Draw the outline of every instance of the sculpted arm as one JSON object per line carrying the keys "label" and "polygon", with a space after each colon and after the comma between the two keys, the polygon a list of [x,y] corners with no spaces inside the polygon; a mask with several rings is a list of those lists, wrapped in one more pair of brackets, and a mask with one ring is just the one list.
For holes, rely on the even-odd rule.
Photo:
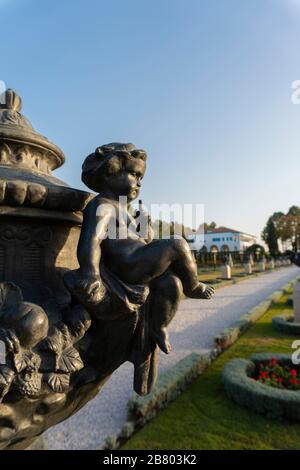
{"label": "sculpted arm", "polygon": [[101,244],[107,233],[107,227],[111,216],[111,212],[106,204],[101,205],[99,200],[96,196],[88,205],[85,210],[84,213],[83,223],[77,250],[77,255],[82,275],[90,277],[100,277]]}

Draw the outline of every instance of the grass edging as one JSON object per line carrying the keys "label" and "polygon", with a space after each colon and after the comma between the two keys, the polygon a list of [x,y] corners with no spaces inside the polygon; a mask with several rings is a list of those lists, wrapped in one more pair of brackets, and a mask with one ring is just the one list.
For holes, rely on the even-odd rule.
{"label": "grass edging", "polygon": [[298,279],[298,277],[274,292],[265,300],[261,302],[244,315],[229,328],[227,328],[215,337],[215,347],[205,354],[191,353],[180,361],[167,371],[160,376],[152,392],[148,395],[143,397],[135,395],[128,401],[128,418],[119,433],[107,437],[102,449],[109,450],[113,450],[117,449],[122,445],[138,430],[154,417],[171,402],[195,380],[199,376],[205,371],[218,356],[236,342],[239,337],[267,311],[273,302],[276,302],[285,293],[291,288]]}
{"label": "grass edging", "polygon": [[214,341],[216,350],[218,354],[226,350],[253,324],[267,311],[272,303],[277,301],[284,293],[288,292],[289,288],[296,282],[296,278],[288,283],[281,289],[277,290],[272,294],[265,300],[261,302],[255,307],[251,309],[248,313],[243,315],[240,319],[233,323],[231,327],[227,328],[215,337]]}

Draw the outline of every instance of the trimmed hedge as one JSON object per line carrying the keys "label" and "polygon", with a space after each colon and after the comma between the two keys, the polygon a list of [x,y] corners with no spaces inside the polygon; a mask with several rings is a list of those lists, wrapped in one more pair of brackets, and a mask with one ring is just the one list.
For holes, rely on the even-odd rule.
{"label": "trimmed hedge", "polygon": [[282,315],[273,317],[272,321],[272,325],[275,330],[285,334],[292,335],[300,335],[300,323],[294,322],[294,316],[289,314],[291,313],[289,312],[287,313],[283,313]]}
{"label": "trimmed hedge", "polygon": [[251,378],[254,374],[258,363],[268,363],[272,357],[277,358],[278,362],[283,365],[288,365],[295,367],[291,361],[291,355],[263,353],[251,356],[250,360],[240,359],[234,359],[225,365],[222,376],[225,391],[229,398],[239,405],[247,408],[254,412],[261,414],[273,419],[284,419],[290,421],[300,421],[300,391],[296,391],[277,389],[256,381]]}

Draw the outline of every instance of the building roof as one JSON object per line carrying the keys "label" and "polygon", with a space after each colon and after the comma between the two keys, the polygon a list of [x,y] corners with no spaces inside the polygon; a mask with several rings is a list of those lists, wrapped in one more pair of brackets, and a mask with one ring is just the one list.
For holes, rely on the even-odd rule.
{"label": "building roof", "polygon": [[206,230],[205,232],[206,234],[221,233],[239,233],[250,236],[254,238],[258,238],[256,236],[243,232],[233,229],[226,227],[222,226],[214,229]]}
{"label": "building roof", "polygon": [[229,232],[234,233],[240,233],[239,231],[225,227],[221,226],[223,227],[220,227],[213,229],[206,230],[205,233],[225,233]]}

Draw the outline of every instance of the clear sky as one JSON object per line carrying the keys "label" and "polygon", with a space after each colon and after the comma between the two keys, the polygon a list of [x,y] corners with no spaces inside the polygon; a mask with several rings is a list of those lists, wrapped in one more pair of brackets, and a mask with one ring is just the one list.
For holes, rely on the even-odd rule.
{"label": "clear sky", "polygon": [[74,187],[84,188],[80,178],[82,159],[99,145],[113,141],[132,142],[149,152],[148,168],[141,196],[146,203],[204,203],[206,220],[259,235],[268,216],[278,210],[286,211],[292,204],[300,204],[300,107],[291,103],[291,83],[300,78],[300,0],[0,0],[1,40],[0,79],[20,93],[24,103],[23,111],[36,128],[61,147],[67,156],[66,165],[55,173]]}

